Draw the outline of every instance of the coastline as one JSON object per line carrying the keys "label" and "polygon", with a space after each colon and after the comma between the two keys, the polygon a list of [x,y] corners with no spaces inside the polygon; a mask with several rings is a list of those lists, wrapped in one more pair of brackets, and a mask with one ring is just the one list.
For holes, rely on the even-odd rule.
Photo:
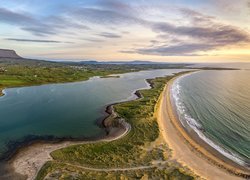
{"label": "coastline", "polygon": [[[230,162],[226,158],[222,158],[214,149],[209,148],[206,144],[201,142],[201,139],[197,138],[193,139],[193,134],[188,133],[182,126],[178,119],[176,112],[172,104],[171,99],[170,90],[172,83],[179,77],[175,77],[168,82],[162,94],[160,107],[158,114],[158,121],[165,140],[173,151],[172,157],[178,161],[182,164],[191,168],[194,172],[202,177],[209,179],[233,179],[248,178],[249,174],[236,165]],[[211,153],[211,150],[215,152],[215,153]]]}
{"label": "coastline", "polygon": [[[98,124],[103,126],[106,132],[106,136],[97,137],[91,140],[68,139],[58,142],[59,141],[51,142],[37,141],[18,148],[10,157],[8,161],[8,165],[10,165],[10,169],[21,176],[25,177],[29,180],[35,179],[36,176],[45,163],[53,159],[50,155],[50,153],[56,150],[64,148],[70,146],[74,145],[90,143],[107,142],[116,140],[121,138],[125,136],[130,132],[131,126],[123,119],[118,117],[118,116],[114,110],[113,105],[126,102],[128,101],[119,101],[121,102],[114,103],[106,106],[105,111],[108,115],[104,117],[101,121],[99,120]],[[133,93],[136,97],[131,101],[139,99],[143,97],[139,91],[142,89],[138,89]],[[144,80],[148,83],[148,87],[152,89],[152,85],[149,79]],[[112,120],[115,120],[116,124],[114,125]]]}
{"label": "coastline", "polygon": [[[121,138],[127,134],[130,130],[130,125],[124,121],[119,121],[119,127],[113,130],[111,126],[109,129],[109,133],[106,136],[97,138],[98,139],[92,140],[67,140],[60,142],[36,142],[30,145],[22,147],[14,154],[8,162],[14,172],[21,175],[21,176],[25,176],[28,180],[35,179],[36,175],[46,162],[52,160],[50,153],[58,149],[64,148],[69,146],[74,145],[89,143],[107,142],[116,140],[117,139]],[[106,111],[107,113],[112,112],[111,114],[110,114],[102,120],[103,123],[105,127],[105,122],[111,115],[112,117],[114,111],[111,110],[113,106],[113,104],[108,106],[107,105]],[[108,128],[106,126],[105,129]]]}
{"label": "coastline", "polygon": [[[111,114],[113,106],[117,104],[137,99],[141,98],[141,95],[139,91],[140,89],[134,91],[131,95],[132,98],[127,99],[123,99],[118,102],[113,103],[112,101],[110,105],[104,106],[103,115],[96,122],[97,126],[98,126],[105,129],[105,132],[96,135],[92,137],[84,137],[75,138],[70,136],[64,137],[58,137],[49,135],[47,136],[36,136],[30,135],[25,137],[19,141],[17,143],[16,141],[8,143],[7,151],[0,155],[0,164],[3,160],[5,162],[9,161],[18,154],[21,150],[26,148],[26,146],[31,146],[35,144],[41,144],[48,143],[53,144],[65,142],[70,141],[77,142],[81,141],[82,142],[91,142],[100,141],[104,139],[108,138],[109,131],[111,131],[111,128],[113,134],[117,133],[117,131],[122,131],[118,128],[114,127],[110,128],[109,126],[104,123],[108,117],[112,116]],[[74,81],[59,82],[41,83],[30,85],[20,85],[1,88],[0,89],[0,98],[5,96],[6,95],[6,91],[7,89],[16,88],[28,87],[54,85],[52,84],[58,85],[68,83],[74,83],[86,81],[90,80],[94,78],[101,78],[104,76],[93,76],[86,79]],[[119,78],[120,76],[116,74],[108,74],[107,76],[110,78]],[[145,80],[147,84],[147,85],[146,89],[151,87],[151,85],[147,78]],[[118,73],[120,74],[129,73],[127,72],[121,72],[123,73]],[[142,71],[144,70],[139,70]],[[133,72],[135,71],[130,71]]]}
{"label": "coastline", "polygon": [[0,88],[0,97],[4,96],[5,95],[4,90],[4,88]]}
{"label": "coastline", "polygon": [[[111,129],[106,136],[97,138],[94,140],[82,141],[74,139],[69,139],[59,143],[55,142],[55,143],[38,142],[34,143],[29,146],[21,148],[19,152],[11,159],[10,163],[13,167],[15,171],[21,174],[25,174],[23,173],[30,174],[27,179],[34,179],[36,175],[40,169],[47,161],[52,160],[52,157],[50,156],[50,152],[59,149],[69,146],[78,144],[91,143],[95,143],[103,141],[113,141],[117,139],[121,138],[127,134],[130,130],[130,126],[127,122],[128,126],[123,126],[122,122],[126,123],[122,120],[121,122],[118,121],[121,126],[115,129],[115,132]],[[112,104],[106,107],[106,111],[108,115],[100,121],[102,125],[108,127],[111,125],[111,128],[113,123],[109,124],[109,120],[111,117],[111,120],[117,117],[113,109],[113,105],[125,102],[126,101],[120,101],[122,102]],[[212,175],[215,174],[219,174],[216,172],[222,173],[222,177],[233,179],[239,179],[239,178],[228,173],[217,167],[213,164],[209,164],[214,168],[214,171],[204,170],[208,172]],[[134,100],[143,97],[138,90],[134,92],[136,98],[132,100]],[[198,174],[201,174],[194,168],[189,166],[189,164],[181,161],[182,164],[186,165],[192,169]],[[165,93],[166,86],[161,95],[161,102],[162,100],[162,96],[168,95],[170,99],[169,93]],[[162,126],[162,120],[160,123],[158,119],[160,128],[160,132],[165,130]],[[174,160],[179,160],[179,156],[175,156],[175,151],[173,151],[173,156]],[[149,86],[152,87],[150,80],[146,80]],[[208,164],[207,159],[202,158],[201,162],[206,161]],[[161,108],[159,107],[156,112],[161,111]],[[200,165],[199,161],[193,162]],[[174,78],[168,82],[170,83],[176,78]],[[172,140],[177,142],[174,143],[180,143],[174,139]],[[197,155],[200,155],[197,153],[194,154],[199,158]],[[182,137],[182,141],[186,144]],[[168,143],[171,149],[171,144]],[[165,134],[164,137],[165,139]],[[183,149],[178,149],[181,150]],[[190,147],[189,148],[190,151]]]}

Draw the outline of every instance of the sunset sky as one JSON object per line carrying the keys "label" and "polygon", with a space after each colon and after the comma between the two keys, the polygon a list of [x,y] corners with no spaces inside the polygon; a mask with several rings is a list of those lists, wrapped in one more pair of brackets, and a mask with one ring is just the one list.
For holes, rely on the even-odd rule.
{"label": "sunset sky", "polygon": [[250,61],[250,0],[239,0],[235,1],[221,0],[123,0],[11,0],[1,0],[0,5],[0,48],[16,50],[22,57],[45,59],[70,60],[143,60],[181,62],[186,61],[192,62],[241,61]]}

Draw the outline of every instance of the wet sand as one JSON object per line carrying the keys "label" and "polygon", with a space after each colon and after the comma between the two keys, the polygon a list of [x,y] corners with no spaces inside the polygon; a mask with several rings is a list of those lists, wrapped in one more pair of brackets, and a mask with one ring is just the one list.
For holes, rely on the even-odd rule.
{"label": "wet sand", "polygon": [[25,147],[13,157],[10,163],[16,173],[17,173],[24,176],[29,180],[35,179],[36,176],[39,171],[44,164],[48,161],[53,160],[51,156],[50,157],[50,153],[56,150],[67,147],[73,145],[91,143],[97,143],[103,141],[113,141],[117,139],[121,138],[127,134],[130,130],[130,125],[128,124],[124,124],[123,128],[111,133],[110,135],[106,136],[106,138],[96,141],[89,141],[75,142],[69,141],[58,143],[37,143],[30,146]]}
{"label": "wet sand", "polygon": [[[208,179],[242,179],[234,175],[230,174],[225,170],[208,161],[204,156],[197,152],[194,148],[190,148],[190,142],[187,142],[180,132],[185,131],[174,127],[172,120],[178,122],[174,114],[171,104],[169,90],[169,86],[171,85],[172,81],[165,88],[163,93],[162,93],[158,109],[157,110],[157,115],[160,128],[165,140],[169,146],[173,150],[173,154],[172,158],[175,159],[184,165],[189,167],[196,173],[201,176]],[[88,143],[96,143],[102,141],[112,141],[120,138],[124,136],[128,133],[130,129],[130,125],[123,121],[122,120],[123,124],[122,128],[114,130],[107,136],[97,141],[79,141],[77,142],[67,141],[59,143],[36,143],[32,145],[23,148],[11,159],[10,163],[13,168],[15,172],[26,176],[26,178],[30,180],[35,178],[37,174],[40,169],[47,161],[52,160],[50,153],[58,149],[64,148],[71,145],[81,144]],[[112,106],[111,109],[107,109],[110,114],[114,113]],[[136,92],[135,94],[141,99],[141,95]]]}
{"label": "wet sand", "polygon": [[[107,131],[107,135],[103,137],[98,138],[94,140],[84,141],[65,141],[57,143],[50,143],[42,142],[34,143],[30,145],[23,147],[17,151],[13,157],[8,161],[7,165],[7,169],[10,169],[15,174],[21,175],[20,178],[24,178],[28,180],[34,180],[37,175],[39,171],[47,161],[54,160],[50,155],[50,153],[56,150],[64,148],[73,145],[84,144],[89,143],[93,143],[113,141],[121,138],[129,133],[131,126],[123,119],[119,117],[119,127],[111,127],[110,122],[113,118],[117,118],[117,115],[113,107],[116,104],[113,104],[106,107],[106,113],[108,113],[108,116],[104,118],[101,122]],[[137,91],[134,93],[137,97],[135,99],[143,98],[139,91]],[[147,79],[147,82],[151,85]]]}
{"label": "wet sand", "polygon": [[68,146],[75,145],[91,143],[107,142],[116,140],[121,138],[126,135],[130,131],[131,127],[124,119],[120,118],[118,127],[112,127],[108,124],[113,118],[117,118],[117,115],[113,107],[116,104],[113,104],[106,107],[106,112],[109,115],[103,119],[101,123],[105,128],[108,135],[97,138],[93,140],[68,140],[60,142],[48,143],[50,142],[37,142],[27,146],[20,148],[15,154],[9,161],[6,168],[14,173],[9,172],[11,177],[20,175],[19,179],[34,180],[37,175],[39,171],[43,166],[47,162],[54,159],[50,156],[50,153],[56,150],[68,147]]}
{"label": "wet sand", "polygon": [[160,130],[163,135],[165,140],[169,146],[173,151],[172,158],[176,160],[185,166],[187,166],[200,176],[206,179],[231,179],[229,180],[237,179],[241,179],[245,176],[249,175],[249,173],[244,171],[239,168],[233,166],[220,158],[215,156],[216,153],[212,154],[205,149],[202,143],[196,143],[184,129],[181,125],[176,115],[171,102],[170,89],[171,85],[176,78],[172,79],[174,80],[169,81],[164,90],[161,96],[160,104],[158,110],[158,119]]}

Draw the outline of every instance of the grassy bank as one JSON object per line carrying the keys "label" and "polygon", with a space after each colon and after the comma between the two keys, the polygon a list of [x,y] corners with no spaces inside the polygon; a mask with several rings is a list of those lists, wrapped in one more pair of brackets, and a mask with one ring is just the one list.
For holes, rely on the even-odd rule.
{"label": "grassy bank", "polygon": [[[192,68],[187,66],[191,64],[86,64],[78,62],[59,63],[39,60],[21,59],[0,58],[0,95],[3,95],[1,91],[5,88],[38,85],[52,83],[58,83],[80,81],[88,80],[89,78],[94,76],[109,77],[108,75],[139,71],[143,70],[158,69],[177,69]],[[213,68],[199,68],[202,69],[215,69]]]}
{"label": "grassy bank", "polygon": [[87,80],[91,77],[96,76],[106,76],[111,74],[124,73],[134,71],[128,68],[124,69],[115,67],[107,68],[95,68],[90,66],[86,67],[82,66],[78,67],[79,66],[71,66],[58,63],[47,62],[43,61],[29,60],[20,60],[14,59],[16,60],[6,59],[0,59],[0,90],[2,96],[2,90],[5,88],[15,87],[26,86],[38,85],[51,83],[55,83],[70,82]]}
{"label": "grassy bank", "polygon": [[156,69],[179,68],[183,68],[187,65],[183,64],[166,64],[162,65],[152,64],[136,64],[138,65],[130,64],[87,64],[75,62],[61,63],[52,62],[39,60],[21,59],[0,58],[0,96],[3,95],[1,91],[5,88],[38,85],[52,83],[59,83],[81,81],[88,80],[89,78],[94,76],[109,77],[108,75],[139,71],[142,70]]}
{"label": "grassy bank", "polygon": [[[149,81],[153,89],[145,90],[140,90],[141,98],[133,101],[117,104],[114,107],[118,115],[126,120],[131,126],[131,130],[128,135],[118,140],[110,142],[101,142],[92,144],[76,145],[55,151],[51,154],[54,160],[46,163],[39,173],[36,179],[44,179],[45,177],[60,178],[67,178],[90,179],[94,177],[97,179],[109,178],[113,179],[118,178],[144,178],[157,179],[161,178],[166,179],[193,179],[193,177],[188,169],[181,166],[176,162],[171,160],[171,151],[164,142],[161,137],[156,119],[154,113],[158,99],[166,83],[166,82],[176,76],[170,76],[162,78],[157,78]],[[97,168],[102,169],[100,172]]]}

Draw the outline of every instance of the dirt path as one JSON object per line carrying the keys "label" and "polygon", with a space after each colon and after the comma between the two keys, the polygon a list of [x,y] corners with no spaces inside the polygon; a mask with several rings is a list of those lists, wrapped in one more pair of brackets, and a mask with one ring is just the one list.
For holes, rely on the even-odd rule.
{"label": "dirt path", "polygon": [[88,170],[102,172],[107,172],[120,171],[124,171],[137,170],[148,169],[158,167],[163,167],[164,162],[158,162],[160,163],[156,163],[152,165],[144,166],[131,167],[125,168],[95,168],[87,167],[79,165],[77,165],[69,163],[63,163],[63,164],[74,167],[86,170]]}
{"label": "dirt path", "polygon": [[45,143],[39,144],[35,144],[28,147],[27,147],[17,154],[11,163],[16,173],[18,173],[27,177],[27,180],[34,180],[37,174],[44,164],[48,161],[53,160],[51,156],[50,157],[50,153],[56,150],[67,147],[73,145],[91,143],[97,143],[101,141],[107,141],[105,142],[113,141],[117,139],[121,138],[128,134],[129,130],[130,131],[131,127],[128,123],[124,122],[123,126],[124,124],[125,131],[118,135],[114,137],[109,137],[109,138],[98,141],[93,141],[73,142],[65,142],[53,144]]}

